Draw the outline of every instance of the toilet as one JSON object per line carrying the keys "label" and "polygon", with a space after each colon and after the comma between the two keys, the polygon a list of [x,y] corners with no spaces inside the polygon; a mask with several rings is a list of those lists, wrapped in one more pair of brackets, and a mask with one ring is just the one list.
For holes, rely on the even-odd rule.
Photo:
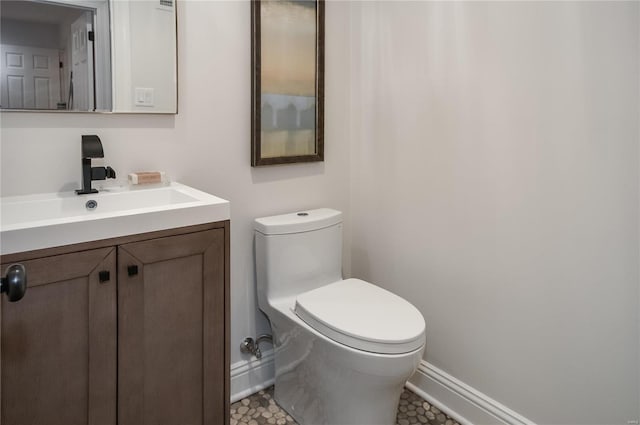
{"label": "toilet", "polygon": [[395,421],[399,399],[406,381],[416,370],[425,348],[425,322],[423,316],[412,304],[391,292],[359,279],[342,279],[342,212],[324,208],[256,219],[254,223],[258,305],[270,320],[273,334],[275,367],[275,401],[301,425],[393,425]]}

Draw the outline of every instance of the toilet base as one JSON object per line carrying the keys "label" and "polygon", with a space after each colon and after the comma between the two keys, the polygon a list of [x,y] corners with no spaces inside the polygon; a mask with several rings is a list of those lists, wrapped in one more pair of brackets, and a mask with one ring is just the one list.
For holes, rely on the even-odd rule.
{"label": "toilet base", "polygon": [[276,375],[274,400],[301,425],[394,425],[400,395],[407,380],[415,371],[422,357],[424,347],[409,353],[385,355],[356,350],[333,341],[311,328],[287,308],[270,315],[274,338]]}

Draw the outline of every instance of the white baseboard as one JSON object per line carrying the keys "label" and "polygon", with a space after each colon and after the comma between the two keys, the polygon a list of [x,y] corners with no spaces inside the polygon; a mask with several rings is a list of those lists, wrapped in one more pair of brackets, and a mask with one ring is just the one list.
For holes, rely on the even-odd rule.
{"label": "white baseboard", "polygon": [[[534,425],[536,424],[481,392],[423,360],[415,373],[407,383],[407,388],[420,396],[463,425],[493,425],[499,423],[510,425]],[[262,359],[258,360],[254,357],[248,360],[239,361],[231,365],[231,399],[232,403],[273,385],[275,376],[274,353],[272,349],[263,353]]]}
{"label": "white baseboard", "polygon": [[510,425],[535,425],[535,423],[510,409],[485,394],[470,386],[423,360],[415,373],[407,384],[408,388],[430,402],[462,425],[477,424],[475,425],[503,423]]}
{"label": "white baseboard", "polygon": [[274,354],[272,349],[264,352],[260,360],[253,357],[249,360],[245,360],[237,362],[231,365],[230,377],[231,379],[230,385],[231,401],[232,403],[257,392],[274,384],[275,375]]}

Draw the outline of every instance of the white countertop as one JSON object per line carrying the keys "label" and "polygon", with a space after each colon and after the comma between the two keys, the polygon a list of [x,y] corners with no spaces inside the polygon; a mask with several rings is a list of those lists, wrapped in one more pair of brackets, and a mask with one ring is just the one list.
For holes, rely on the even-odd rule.
{"label": "white countertop", "polygon": [[[132,188],[128,186],[105,188],[96,194],[78,195],[73,192],[51,193],[0,198],[0,255],[86,242],[225,220],[230,219],[230,205],[228,201],[179,183],[173,183],[163,186]],[[90,200],[98,202],[95,209],[88,209],[85,204]]]}

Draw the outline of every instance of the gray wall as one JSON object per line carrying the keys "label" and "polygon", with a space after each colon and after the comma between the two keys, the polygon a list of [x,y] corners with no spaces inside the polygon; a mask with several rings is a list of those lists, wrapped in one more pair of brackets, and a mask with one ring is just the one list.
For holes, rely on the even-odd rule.
{"label": "gray wall", "polygon": [[53,24],[26,22],[3,18],[0,21],[0,39],[2,44],[9,45],[31,46],[44,48],[59,49],[64,47],[60,41],[60,30],[58,25]]}
{"label": "gray wall", "polygon": [[354,6],[352,69],[352,273],[371,280],[413,301],[427,318],[426,361],[539,424],[623,424],[639,418],[639,177],[639,2],[363,2]]}

